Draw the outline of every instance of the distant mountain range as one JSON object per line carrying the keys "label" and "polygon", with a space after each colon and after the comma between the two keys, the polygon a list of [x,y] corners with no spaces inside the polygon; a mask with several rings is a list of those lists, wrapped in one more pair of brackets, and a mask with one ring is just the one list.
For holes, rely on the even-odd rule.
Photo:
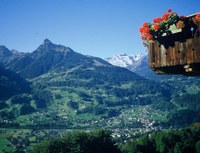
{"label": "distant mountain range", "polygon": [[140,54],[136,55],[131,55],[123,54],[119,54],[121,55],[116,55],[112,57],[106,58],[105,60],[107,61],[111,64],[117,66],[126,68],[132,71],[137,71],[137,69],[141,69],[144,65],[146,68],[147,64],[147,55]]}
{"label": "distant mountain range", "polygon": [[136,62],[144,57],[146,55],[141,54],[135,55],[130,55],[130,56],[126,54],[119,54],[121,55],[117,55],[109,58],[106,58],[106,62],[107,61],[113,65],[127,68],[134,65],[135,63]]}

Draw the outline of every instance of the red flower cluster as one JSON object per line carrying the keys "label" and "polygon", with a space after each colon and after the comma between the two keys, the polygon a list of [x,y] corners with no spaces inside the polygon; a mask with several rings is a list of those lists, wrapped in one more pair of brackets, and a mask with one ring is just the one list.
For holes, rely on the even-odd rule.
{"label": "red flower cluster", "polygon": [[[157,38],[161,36],[162,36],[162,34],[166,33],[170,30],[169,29],[170,26],[175,24],[177,28],[181,28],[181,29],[185,27],[184,20],[187,17],[183,16],[179,17],[176,12],[172,12],[172,11],[173,10],[169,9],[161,16],[163,17],[158,17],[154,18],[152,23],[147,23],[145,22],[139,30],[140,34],[141,34],[141,38],[148,43],[148,41],[152,40],[153,38]],[[200,21],[200,14],[195,18],[199,21]]]}
{"label": "red flower cluster", "polygon": [[167,12],[169,13],[173,10],[170,9],[168,9]]}
{"label": "red flower cluster", "polygon": [[158,23],[162,22],[162,18],[156,17],[158,18],[153,19],[153,23]]}
{"label": "red flower cluster", "polygon": [[149,33],[150,31],[148,23],[144,23],[142,27],[141,27],[139,31],[140,31],[141,34],[145,33]]}
{"label": "red flower cluster", "polygon": [[200,21],[200,13],[198,13],[195,17],[195,18],[199,23]]}
{"label": "red flower cluster", "polygon": [[163,13],[162,20],[163,21],[167,20],[170,15],[169,13],[165,13],[164,15]]}
{"label": "red flower cluster", "polygon": [[158,24],[154,24],[153,28],[156,32],[159,28],[160,30],[160,24],[156,23]]}
{"label": "red flower cluster", "polygon": [[139,30],[141,34],[141,38],[144,40],[149,40],[147,41],[152,40],[153,37],[152,36],[150,33],[150,29],[149,24],[145,22]]}

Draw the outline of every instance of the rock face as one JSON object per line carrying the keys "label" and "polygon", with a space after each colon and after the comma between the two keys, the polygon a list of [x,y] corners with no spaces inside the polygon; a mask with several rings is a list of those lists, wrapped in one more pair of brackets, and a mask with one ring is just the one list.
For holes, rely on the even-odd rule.
{"label": "rock face", "polygon": [[0,46],[0,62],[3,63],[7,63],[12,55],[12,53],[9,49],[4,46]]}

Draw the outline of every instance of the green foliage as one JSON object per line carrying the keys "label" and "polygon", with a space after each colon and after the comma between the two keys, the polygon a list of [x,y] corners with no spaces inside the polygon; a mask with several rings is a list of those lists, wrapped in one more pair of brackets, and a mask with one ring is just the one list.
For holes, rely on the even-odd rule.
{"label": "green foliage", "polygon": [[188,126],[188,125],[193,123],[195,122],[199,122],[200,120],[200,112],[198,111],[197,111],[186,109],[182,110],[179,110],[175,112],[170,114],[169,116],[169,120],[168,122],[171,126],[180,127]]}
{"label": "green foliage", "polygon": [[53,153],[100,153],[120,153],[120,150],[115,145],[113,140],[112,139],[109,131],[101,130],[97,130],[99,131],[88,132],[90,133],[83,132],[79,132],[69,133],[61,138],[58,139],[45,141],[34,147],[33,152],[34,153],[48,153],[46,152]]}
{"label": "green foliage", "polygon": [[200,99],[200,92],[199,92],[195,94],[185,94],[181,96],[175,98],[176,103],[180,105],[181,107],[185,107],[191,110],[198,111],[200,110],[200,101],[199,103]]}
{"label": "green foliage", "polygon": [[155,153],[157,152],[155,147],[155,143],[150,139],[149,140],[148,136],[144,136],[144,137],[138,140],[137,143],[127,142],[129,143],[124,144],[123,149],[123,153],[140,153],[138,152],[143,153]]}
{"label": "green foliage", "polygon": [[8,139],[1,135],[0,136],[0,153],[13,152],[15,151],[15,149],[13,145],[12,146],[11,142],[8,141]]}
{"label": "green foliage", "polygon": [[56,94],[55,97],[55,99],[62,99],[62,96],[60,94]]}
{"label": "green foliage", "polygon": [[171,102],[166,100],[160,99],[161,100],[157,99],[158,100],[151,105],[151,106],[154,110],[155,109],[163,111],[174,112],[172,111],[176,109],[176,106]]}
{"label": "green foliage", "polygon": [[0,67],[0,100],[5,100],[15,95],[23,93],[29,93],[31,89],[29,84],[25,79],[21,77],[16,73],[9,70],[4,69],[1,65]]}
{"label": "green foliage", "polygon": [[36,111],[35,108],[34,109],[31,105],[27,104],[23,104],[23,105],[20,110],[20,113],[21,115],[30,114]]}
{"label": "green foliage", "polygon": [[109,109],[108,112],[108,117],[112,117],[116,116],[120,114],[120,111],[115,109]]}
{"label": "green foliage", "polygon": [[5,108],[9,105],[4,102],[6,101],[1,101],[0,99],[0,110]]}
{"label": "green foliage", "polygon": [[48,104],[51,102],[52,98],[52,94],[47,90],[41,90],[37,88],[34,88],[33,95],[35,101],[37,106],[37,108],[45,108],[47,105]]}
{"label": "green foliage", "polygon": [[200,126],[199,124],[195,124],[187,128],[180,130],[169,131],[157,132],[152,133],[147,136],[145,136],[129,142],[121,146],[124,153],[138,153],[136,152],[147,153],[194,153],[199,152],[200,142]]}
{"label": "green foliage", "polygon": [[198,141],[197,141],[195,145],[196,151],[198,153],[200,153],[200,140]]}
{"label": "green foliage", "polygon": [[15,116],[13,112],[11,111],[1,111],[0,114],[1,118],[7,119],[11,119],[15,118]]}
{"label": "green foliage", "polygon": [[157,101],[151,105],[153,109],[157,109],[168,112],[168,117],[167,115],[168,120],[165,125],[163,123],[163,126],[167,125],[167,127],[171,126],[176,127],[185,127],[195,122],[200,122],[200,102],[199,104],[200,98],[200,94],[199,90],[196,90],[192,89],[193,91],[192,93],[188,93],[185,91],[181,91],[184,93],[179,94],[177,93],[173,94],[172,98],[170,101],[166,101],[160,100],[162,101]]}
{"label": "green foliage", "polygon": [[13,97],[12,98],[11,100],[12,104],[30,104],[31,98],[29,96],[22,94],[21,95],[17,95]]}
{"label": "green foliage", "polygon": [[102,106],[98,107],[93,107],[93,112],[95,115],[99,115],[104,114],[108,111],[105,107],[100,107]]}
{"label": "green foliage", "polygon": [[73,109],[78,109],[78,103],[76,102],[71,101],[67,103],[68,106]]}

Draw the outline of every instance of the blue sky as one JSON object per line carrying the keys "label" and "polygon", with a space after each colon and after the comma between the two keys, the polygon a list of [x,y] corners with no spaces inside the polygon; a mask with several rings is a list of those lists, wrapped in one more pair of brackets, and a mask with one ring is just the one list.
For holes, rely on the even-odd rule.
{"label": "blue sky", "polygon": [[70,47],[74,50],[83,54],[95,56],[103,58],[108,57],[122,53],[133,54],[141,53],[146,54],[146,49],[142,44],[138,30],[143,22],[151,22],[153,18],[161,16],[169,7],[180,15],[189,15],[200,11],[200,0],[123,0],[0,0],[0,45],[4,45],[10,49],[14,49],[25,52],[30,52],[35,50],[43,41],[46,37],[56,44],[61,44],[65,46]]}

